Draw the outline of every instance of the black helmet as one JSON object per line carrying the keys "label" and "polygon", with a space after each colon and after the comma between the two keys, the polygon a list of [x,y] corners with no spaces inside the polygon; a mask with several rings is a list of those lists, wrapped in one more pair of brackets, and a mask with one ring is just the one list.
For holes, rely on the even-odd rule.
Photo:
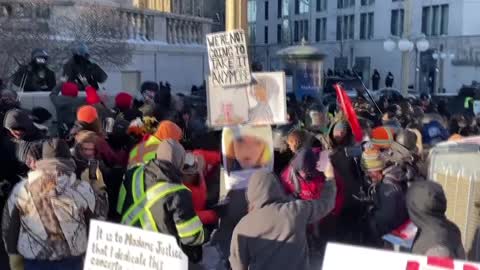
{"label": "black helmet", "polygon": [[417,135],[413,132],[409,130],[405,130],[406,129],[399,131],[399,132],[396,136],[396,137],[395,141],[399,144],[403,146],[410,151],[416,151],[417,143]]}
{"label": "black helmet", "polygon": [[90,55],[88,46],[84,43],[82,42],[78,42],[80,43],[75,44],[73,48],[72,49],[72,54],[75,55],[80,56],[85,58],[89,58],[89,54]]}
{"label": "black helmet", "polygon": [[32,60],[38,58],[43,58],[48,59],[48,54],[46,50],[39,48],[35,48],[37,49],[32,50],[31,56]]}

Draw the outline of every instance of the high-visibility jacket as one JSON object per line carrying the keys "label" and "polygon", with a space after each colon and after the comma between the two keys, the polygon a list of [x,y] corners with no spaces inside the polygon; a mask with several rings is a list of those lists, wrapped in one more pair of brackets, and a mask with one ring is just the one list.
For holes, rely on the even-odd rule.
{"label": "high-visibility jacket", "polygon": [[147,163],[149,161],[155,159],[156,151],[158,147],[161,142],[161,140],[152,135],[146,140],[136,145],[131,151],[129,155],[128,168],[132,168],[132,167]]}
{"label": "high-visibility jacket", "polygon": [[474,100],[472,97],[466,97],[464,100],[464,107],[465,109],[469,109],[470,108],[470,104],[472,104]]}
{"label": "high-visibility jacket", "polygon": [[201,245],[204,241],[204,232],[202,222],[196,214],[193,208],[192,197],[190,190],[182,184],[172,183],[155,179],[158,175],[153,175],[152,172],[157,172],[161,169],[156,165],[155,161],[151,161],[146,164],[135,167],[127,171],[124,182],[121,187],[117,207],[117,212],[122,215],[121,223],[127,225],[138,227],[143,229],[175,236],[183,245],[190,246],[196,246]]}

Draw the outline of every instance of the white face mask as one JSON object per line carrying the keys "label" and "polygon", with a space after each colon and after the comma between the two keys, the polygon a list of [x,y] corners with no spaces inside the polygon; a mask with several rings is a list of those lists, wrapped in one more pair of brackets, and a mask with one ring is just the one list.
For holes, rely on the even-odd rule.
{"label": "white face mask", "polygon": [[47,62],[47,60],[45,58],[39,57],[35,59],[35,62],[38,64],[46,64]]}

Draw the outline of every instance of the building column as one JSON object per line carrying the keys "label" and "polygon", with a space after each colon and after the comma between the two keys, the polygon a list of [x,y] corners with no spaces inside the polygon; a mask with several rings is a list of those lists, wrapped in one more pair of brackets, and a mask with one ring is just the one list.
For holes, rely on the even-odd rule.
{"label": "building column", "polygon": [[231,31],[237,29],[243,29],[247,34],[247,8],[248,10],[247,0],[226,0],[226,17],[225,15],[226,23],[226,30]]}
{"label": "building column", "polygon": [[[400,91],[406,97],[408,94],[408,90],[410,70],[410,51],[405,51],[407,52],[402,52],[402,67]],[[403,38],[409,39],[411,34],[412,6],[412,0],[405,0],[404,5],[404,29]]]}

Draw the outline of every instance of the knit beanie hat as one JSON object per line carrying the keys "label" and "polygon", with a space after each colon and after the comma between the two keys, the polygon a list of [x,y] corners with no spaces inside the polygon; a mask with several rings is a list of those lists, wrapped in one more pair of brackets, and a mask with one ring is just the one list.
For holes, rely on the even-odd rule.
{"label": "knit beanie hat", "polygon": [[373,146],[380,148],[389,148],[392,143],[394,140],[393,132],[391,128],[383,126],[376,128],[372,130],[371,135],[371,142]]}
{"label": "knit beanie hat", "polygon": [[79,88],[78,88],[77,84],[76,84],[72,82],[66,82],[62,84],[61,93],[64,96],[73,97],[77,97],[79,92]]}
{"label": "knit beanie hat", "polygon": [[98,94],[96,89],[90,86],[87,86],[85,90],[86,94],[86,100],[87,104],[93,105],[101,102],[101,100]]}
{"label": "knit beanie hat", "polygon": [[364,170],[368,172],[375,171],[383,170],[385,166],[384,162],[381,157],[379,151],[375,149],[366,149],[362,155],[362,166]]}
{"label": "knit beanie hat", "polygon": [[177,125],[171,121],[165,120],[160,123],[154,135],[157,139],[163,140],[172,139],[178,142],[182,139],[183,135],[182,129]]}
{"label": "knit beanie hat", "polygon": [[132,105],[133,99],[133,98],[130,94],[125,92],[122,92],[118,94],[115,99],[115,104],[117,108],[124,110],[130,109]]}
{"label": "knit beanie hat", "polygon": [[80,107],[77,112],[77,120],[80,122],[82,122],[90,124],[94,122],[94,121],[98,119],[98,115],[97,111],[94,107],[89,105],[85,105],[85,106]]}

